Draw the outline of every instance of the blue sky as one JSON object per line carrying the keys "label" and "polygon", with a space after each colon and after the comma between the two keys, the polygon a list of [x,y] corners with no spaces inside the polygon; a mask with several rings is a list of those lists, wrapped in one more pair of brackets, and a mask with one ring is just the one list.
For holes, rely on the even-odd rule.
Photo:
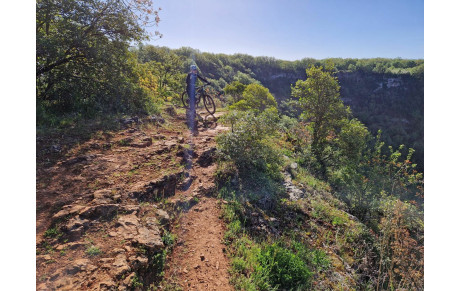
{"label": "blue sky", "polygon": [[308,57],[318,58],[337,57],[351,57],[360,58],[381,57],[424,58],[424,13],[423,0],[333,0],[284,0],[235,0],[231,1],[217,0],[156,0],[155,5],[162,8],[158,30],[164,35],[162,39],[149,42],[150,44],[175,48],[186,46],[198,49],[204,52],[223,53],[229,54],[244,53],[256,56],[271,56],[282,59],[293,60]]}

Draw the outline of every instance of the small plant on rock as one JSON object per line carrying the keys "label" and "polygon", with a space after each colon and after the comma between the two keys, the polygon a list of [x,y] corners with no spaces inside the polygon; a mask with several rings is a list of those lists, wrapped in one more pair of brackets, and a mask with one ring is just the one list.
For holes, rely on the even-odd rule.
{"label": "small plant on rock", "polygon": [[57,227],[57,226],[54,227],[49,229],[45,231],[44,236],[48,238],[58,238],[62,236],[62,234]]}
{"label": "small plant on rock", "polygon": [[162,238],[163,242],[166,246],[172,246],[174,244],[176,237],[175,235],[167,231],[166,230]]}
{"label": "small plant on rock", "polygon": [[95,256],[96,256],[102,253],[102,252],[99,247],[93,245],[89,245],[86,251],[86,252],[90,257]]}
{"label": "small plant on rock", "polygon": [[139,278],[136,273],[132,278],[131,283],[131,287],[136,288],[140,287],[139,288],[143,287],[143,283],[139,281]]}

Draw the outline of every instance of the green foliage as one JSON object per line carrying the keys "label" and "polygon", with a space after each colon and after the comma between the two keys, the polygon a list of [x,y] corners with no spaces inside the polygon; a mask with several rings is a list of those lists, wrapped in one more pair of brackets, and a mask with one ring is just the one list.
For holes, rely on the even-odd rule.
{"label": "green foliage", "polygon": [[258,257],[259,265],[254,271],[262,277],[266,277],[271,286],[282,287],[283,289],[296,290],[301,290],[307,288],[311,277],[311,273],[306,264],[299,256],[277,243],[270,244],[262,249]]}
{"label": "green foliage", "polygon": [[[366,142],[368,134],[363,126],[358,123],[354,122],[351,125],[357,126],[354,131],[346,131],[339,137],[344,139],[338,142],[343,154],[341,165],[332,175],[332,181],[335,186],[341,193],[343,198],[351,208],[353,213],[362,219],[368,214],[378,217],[378,202],[383,191],[394,197],[401,199],[420,199],[423,195],[423,175],[416,170],[416,165],[411,162],[412,157],[414,150],[410,148],[405,158],[403,158],[402,153],[404,146],[400,146],[398,150],[394,150],[391,146],[388,147],[389,155],[382,154],[382,150],[384,143],[380,141],[380,136],[378,135],[375,140],[373,146]],[[356,141],[350,143],[350,138]],[[350,145],[356,146],[353,149]]]}
{"label": "green foliage", "polygon": [[238,71],[234,77],[233,78],[234,81],[241,83],[245,85],[254,84],[260,84],[260,82],[255,79],[249,74]]}
{"label": "green foliage", "polygon": [[298,100],[290,99],[286,100],[281,101],[279,108],[281,114],[285,115],[290,117],[297,118],[301,115],[302,111],[302,109]]}
{"label": "green foliage", "polygon": [[134,288],[141,288],[143,287],[143,283],[142,282],[141,283],[137,274],[136,274],[132,277],[131,282],[131,287]]}
{"label": "green foliage", "polygon": [[166,246],[170,246],[174,245],[175,239],[176,241],[176,236],[173,234],[167,231],[166,230],[163,236],[162,235],[162,240],[163,242]]}
{"label": "green foliage", "polygon": [[294,127],[298,125],[298,120],[295,118],[290,117],[285,115],[282,115],[279,121],[278,126],[280,130],[281,131],[285,133],[289,133]]}
{"label": "green foliage", "polygon": [[57,226],[54,227],[46,230],[44,234],[44,237],[51,238],[60,238],[58,237],[62,236],[62,232],[59,230]]}
{"label": "green foliage", "polygon": [[164,269],[166,261],[167,251],[165,248],[164,250],[157,252],[159,253],[154,254],[152,259],[152,263],[155,268],[155,275],[159,277],[163,277],[164,273]]}
{"label": "green foliage", "polygon": [[305,80],[307,76],[305,69],[313,66],[323,66],[331,73],[335,73],[340,83],[340,93],[343,101],[352,108],[355,116],[367,126],[372,134],[376,134],[378,129],[384,129],[382,139],[389,145],[397,146],[403,143],[416,150],[415,160],[419,169],[423,169],[423,72],[424,60],[414,60],[375,58],[370,59],[332,58],[321,60],[309,58],[293,61],[283,61],[268,57],[254,57],[242,54],[229,55],[204,53],[190,48],[182,48],[171,51],[188,59],[188,64],[195,58],[197,64],[206,75],[217,81],[221,79],[227,83],[232,83],[237,72],[242,72],[251,76],[269,89],[279,103],[279,109],[282,114],[296,118],[300,113],[289,97],[291,93],[291,85],[300,79]]}
{"label": "green foliage", "polygon": [[232,200],[223,206],[223,218],[229,225],[226,235],[225,233],[226,241],[230,248],[232,282],[237,290],[305,290],[311,287],[311,282],[313,274],[311,270],[318,271],[326,270],[330,268],[330,262],[325,253],[319,250],[311,250],[304,244],[292,237],[286,237],[278,238],[273,242],[265,242],[261,240],[254,239],[245,227],[246,216],[243,204],[236,200]]}
{"label": "green foliage", "polygon": [[344,105],[340,97],[339,91],[340,87],[338,83],[337,78],[332,76],[330,72],[324,71],[322,67],[317,67],[313,66],[306,71],[308,77],[306,81],[298,80],[292,90],[292,96],[299,99],[300,104],[304,111],[303,115],[307,120],[311,121],[312,131],[312,152],[320,163],[322,176],[325,176],[325,168],[324,153],[326,146],[326,139],[329,134],[350,111]]}
{"label": "green foliage", "polygon": [[370,134],[366,127],[357,119],[353,119],[349,120],[342,120],[343,123],[340,129],[340,133],[338,134],[337,139],[338,146],[341,152],[342,158],[349,161],[356,161],[360,159],[366,147],[370,137]]}
{"label": "green foliage", "polygon": [[87,255],[91,257],[96,256],[102,253],[102,252],[99,247],[93,245],[89,245],[86,250]]}
{"label": "green foliage", "polygon": [[232,96],[234,100],[232,101],[236,102],[240,101],[243,97],[243,93],[247,86],[242,83],[238,81],[235,81],[225,86],[225,88],[223,89],[226,95],[228,95]]}
{"label": "green foliage", "polygon": [[221,159],[234,162],[241,174],[253,171],[259,171],[269,173],[273,176],[279,176],[279,168],[281,164],[280,155],[270,141],[270,137],[274,132],[273,124],[277,123],[278,117],[275,110],[266,110],[257,116],[251,112],[247,112],[230,115],[233,123],[232,131],[224,133],[217,138],[218,148],[218,153]]}
{"label": "green foliage", "polygon": [[[100,0],[88,2],[69,0],[61,1],[41,0],[36,3],[36,36],[37,118],[41,123],[51,116],[72,112],[88,116],[96,116],[100,111],[147,112],[152,111],[152,96],[139,83],[139,75],[136,71],[136,59],[128,50],[131,41],[139,41],[146,38],[143,28],[147,23],[155,24],[160,20],[150,1],[104,1]],[[152,21],[147,21],[145,17],[151,15],[155,16]]]}
{"label": "green foliage", "polygon": [[294,173],[294,181],[299,184],[302,184],[306,189],[327,191],[330,190],[330,186],[325,182],[319,179],[314,177],[313,175],[309,173],[309,171],[302,167],[298,167],[300,168]]}
{"label": "green foliage", "polygon": [[312,216],[316,218],[321,218],[321,219],[330,223],[335,226],[340,226],[344,225],[351,226],[353,223],[346,214],[345,212],[339,210],[325,201],[321,200],[312,200],[312,208],[313,206]]}
{"label": "green foliage", "polygon": [[138,49],[134,50],[137,54],[139,62],[148,68],[148,71],[158,79],[158,88],[156,89],[158,94],[161,99],[178,104],[181,102],[179,94],[181,93],[186,75],[184,72],[185,68],[185,60],[184,58],[173,53],[169,49],[153,46],[149,46],[139,45]]}
{"label": "green foliage", "polygon": [[269,90],[261,85],[257,84],[250,84],[245,88],[243,93],[242,100],[239,101],[230,106],[230,109],[242,110],[245,111],[249,110],[253,110],[257,112],[262,112],[266,109],[274,108],[275,109],[277,108],[277,104],[275,98],[270,94]]}

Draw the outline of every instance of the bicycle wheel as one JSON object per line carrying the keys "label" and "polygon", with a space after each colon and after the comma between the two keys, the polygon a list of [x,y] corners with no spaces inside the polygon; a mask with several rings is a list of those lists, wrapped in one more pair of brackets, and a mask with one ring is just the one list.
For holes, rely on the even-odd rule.
{"label": "bicycle wheel", "polygon": [[210,114],[214,114],[216,109],[215,104],[212,98],[208,95],[204,95],[203,98],[203,102],[206,109]]}
{"label": "bicycle wheel", "polygon": [[[189,97],[187,93],[187,91],[184,91],[181,96],[182,102],[185,108],[190,108],[190,101]],[[199,96],[197,93],[196,96],[195,105],[197,106],[200,100]]]}
{"label": "bicycle wheel", "polygon": [[181,99],[183,104],[185,108],[189,108],[190,104],[190,100],[188,95],[187,92],[188,91],[184,91],[181,96]]}

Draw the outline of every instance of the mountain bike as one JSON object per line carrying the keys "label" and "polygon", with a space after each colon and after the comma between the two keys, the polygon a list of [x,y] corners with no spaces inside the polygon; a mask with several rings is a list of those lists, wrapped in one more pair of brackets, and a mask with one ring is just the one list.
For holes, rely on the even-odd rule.
{"label": "mountain bike", "polygon": [[[210,114],[214,114],[216,109],[216,107],[214,101],[212,97],[206,93],[205,88],[208,85],[206,84],[197,88],[196,87],[195,100],[196,107],[203,98],[203,104],[206,109]],[[185,108],[189,108],[190,106],[190,100],[186,90],[184,91],[181,96],[182,102]]]}

